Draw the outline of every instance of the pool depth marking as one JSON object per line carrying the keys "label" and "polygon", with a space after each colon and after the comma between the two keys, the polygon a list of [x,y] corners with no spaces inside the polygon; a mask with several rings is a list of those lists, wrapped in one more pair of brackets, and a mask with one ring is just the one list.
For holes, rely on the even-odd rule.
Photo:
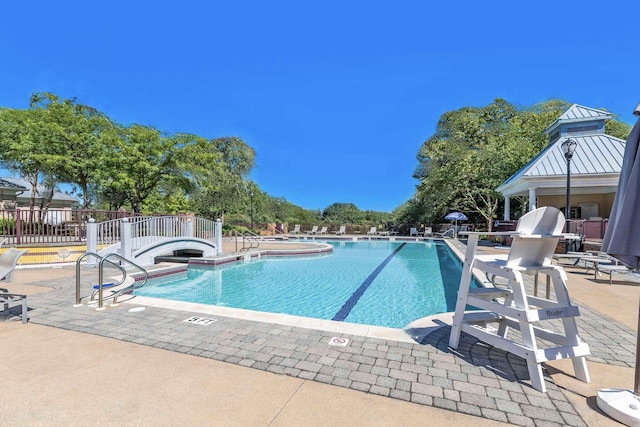
{"label": "pool depth marking", "polygon": [[403,243],[398,247],[365,279],[365,280],[345,303],[332,319],[336,321],[344,321],[358,301],[359,299],[379,274],[391,260],[407,243]]}

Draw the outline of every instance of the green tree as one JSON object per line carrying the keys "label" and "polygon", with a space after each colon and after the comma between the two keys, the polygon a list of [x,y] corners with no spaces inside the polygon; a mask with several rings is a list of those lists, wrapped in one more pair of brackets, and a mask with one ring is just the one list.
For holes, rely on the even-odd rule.
{"label": "green tree", "polygon": [[605,133],[612,136],[619,138],[625,141],[629,135],[631,128],[627,123],[621,122],[617,116],[614,116],[614,118],[610,119],[605,122]]}
{"label": "green tree", "polygon": [[[4,167],[18,174],[29,182],[31,186],[31,198],[29,204],[33,219],[33,214],[37,187],[43,174],[51,176],[52,166],[52,157],[56,155],[57,146],[50,142],[56,140],[54,127],[45,111],[38,109],[21,110],[17,109],[1,109],[0,114],[0,158]],[[53,178],[47,182],[52,183]]]}
{"label": "green tree", "polygon": [[324,221],[334,223],[358,223],[362,221],[363,215],[354,203],[334,203],[323,210],[322,217]]}
{"label": "green tree", "polygon": [[112,150],[109,156],[104,159],[104,168],[101,172],[101,185],[107,192],[111,192],[127,200],[135,213],[141,213],[143,204],[153,192],[158,191],[169,183],[181,182],[181,172],[177,167],[175,152],[174,139],[163,137],[158,129],[134,124],[129,127],[120,129],[120,137],[114,140]]}
{"label": "green tree", "polygon": [[43,113],[50,128],[48,144],[53,148],[48,152],[47,163],[47,171],[59,181],[78,185],[83,199],[83,208],[87,208],[91,202],[91,198],[98,180],[97,176],[103,159],[103,137],[113,137],[113,125],[107,117],[95,109],[78,103],[75,99],[61,99],[55,95],[47,92],[33,94],[31,98],[31,108]]}
{"label": "green tree", "polygon": [[436,133],[421,146],[417,156],[419,163],[413,176],[420,180],[416,197],[424,208],[427,222],[441,221],[448,211],[462,210],[475,217],[482,218],[490,229],[502,202],[502,196],[495,191],[498,186],[535,156],[546,146],[546,137],[542,131],[570,105],[564,101],[554,100],[525,109],[519,110],[503,100],[498,99],[486,107],[476,108],[467,107],[444,114],[439,121]]}
{"label": "green tree", "polygon": [[249,201],[249,191],[248,175],[254,165],[255,151],[237,137],[227,137],[208,140],[198,137],[181,135],[178,139],[180,148],[179,163],[182,170],[193,180],[195,189],[190,199],[193,211],[210,218],[224,217],[224,213],[243,213],[248,211]]}

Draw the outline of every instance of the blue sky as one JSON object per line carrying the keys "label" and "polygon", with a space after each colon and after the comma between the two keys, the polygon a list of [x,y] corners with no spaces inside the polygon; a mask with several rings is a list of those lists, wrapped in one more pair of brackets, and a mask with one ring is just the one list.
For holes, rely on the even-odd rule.
{"label": "blue sky", "polygon": [[166,133],[189,132],[205,137],[238,136],[256,150],[256,166],[251,178],[266,192],[309,209],[322,209],[335,202],[353,202],[361,209],[391,211],[411,197],[417,183],[412,177],[418,148],[433,132],[442,113],[466,106],[484,106],[499,96],[521,108],[554,98],[611,111],[630,124],[635,121],[631,111],[640,100],[640,61],[637,26],[640,3],[633,1],[606,3],[591,1],[484,2],[468,1],[433,2],[421,1],[378,2],[372,1],[310,2],[214,1],[8,2],[0,17],[0,107],[26,108],[32,92],[49,91],[99,109],[117,123],[151,125]]}

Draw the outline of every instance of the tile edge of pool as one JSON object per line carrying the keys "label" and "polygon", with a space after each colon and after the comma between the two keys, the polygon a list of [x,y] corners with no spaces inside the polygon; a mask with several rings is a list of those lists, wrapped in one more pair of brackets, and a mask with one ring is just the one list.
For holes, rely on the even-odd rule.
{"label": "tile edge of pool", "polygon": [[437,314],[413,321],[405,329],[376,326],[296,316],[287,314],[263,312],[250,310],[162,299],[142,296],[136,296],[132,298],[121,302],[132,305],[140,305],[165,309],[177,310],[224,317],[310,329],[314,329],[341,334],[346,334],[401,342],[414,343],[421,341],[425,336],[441,327],[451,325],[453,312]]}

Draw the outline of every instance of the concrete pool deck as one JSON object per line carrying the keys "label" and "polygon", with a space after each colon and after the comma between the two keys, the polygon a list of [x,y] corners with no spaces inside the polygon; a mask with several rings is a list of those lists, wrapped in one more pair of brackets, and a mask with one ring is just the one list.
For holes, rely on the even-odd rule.
{"label": "concrete pool deck", "polygon": [[[614,276],[613,287],[604,279],[596,281],[584,269],[567,267],[570,295],[583,314],[577,319],[582,338],[590,344],[592,354],[588,363],[592,381],[589,385],[574,379],[570,361],[562,361],[546,364],[547,393],[540,393],[529,387],[523,362],[467,336],[458,352],[447,348],[449,326],[445,324],[416,343],[330,331],[307,326],[267,323],[250,319],[203,315],[217,320],[205,326],[184,321],[202,312],[148,306],[142,311],[128,311],[141,305],[134,300],[99,313],[89,307],[72,308],[75,293],[74,268],[17,269],[7,286],[10,291],[29,294],[29,325],[14,321],[0,322],[0,358],[4,366],[3,425],[124,425],[171,425],[185,422],[194,425],[462,425],[495,425],[501,422],[518,425],[620,425],[602,414],[595,405],[595,392],[606,387],[632,388],[640,284],[618,280],[623,276]],[[350,340],[346,347],[327,345],[333,337]],[[83,272],[83,282],[96,280]]]}

